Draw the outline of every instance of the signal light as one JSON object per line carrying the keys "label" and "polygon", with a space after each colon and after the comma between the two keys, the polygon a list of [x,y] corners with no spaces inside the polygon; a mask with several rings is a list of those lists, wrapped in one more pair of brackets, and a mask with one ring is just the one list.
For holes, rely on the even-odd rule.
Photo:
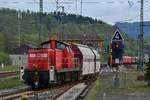
{"label": "signal light", "polygon": [[117,43],[115,47],[118,48],[119,46]]}

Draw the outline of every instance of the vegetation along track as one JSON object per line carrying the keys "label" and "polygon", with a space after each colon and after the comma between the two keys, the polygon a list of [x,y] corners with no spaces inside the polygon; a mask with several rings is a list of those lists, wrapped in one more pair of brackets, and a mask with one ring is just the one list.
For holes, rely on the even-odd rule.
{"label": "vegetation along track", "polygon": [[0,78],[3,78],[11,76],[15,76],[19,75],[19,71],[14,71],[10,72],[0,72]]}

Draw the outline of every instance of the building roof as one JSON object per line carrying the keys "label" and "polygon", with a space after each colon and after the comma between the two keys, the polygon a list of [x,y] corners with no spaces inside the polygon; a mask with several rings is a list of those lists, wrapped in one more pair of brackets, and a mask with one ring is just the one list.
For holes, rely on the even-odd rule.
{"label": "building roof", "polygon": [[35,48],[37,47],[29,44],[25,44],[21,45],[21,46],[14,49],[9,53],[12,54],[27,54],[28,53],[28,49],[31,48]]}

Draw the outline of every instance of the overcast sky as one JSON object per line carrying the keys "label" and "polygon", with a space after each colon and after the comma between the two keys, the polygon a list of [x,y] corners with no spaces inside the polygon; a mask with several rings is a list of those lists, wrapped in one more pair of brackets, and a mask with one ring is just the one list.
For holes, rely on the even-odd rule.
{"label": "overcast sky", "polygon": [[[116,22],[120,22],[129,21],[127,22],[139,21],[140,5],[140,0],[102,0],[83,0],[83,4],[82,15],[87,16],[88,16],[99,19],[110,24],[114,24]],[[0,0],[0,7],[11,8],[19,10],[26,10],[39,11],[39,3],[38,5],[39,0]],[[65,7],[65,11],[66,13],[70,13],[81,14],[81,7],[80,1],[82,0],[77,0],[77,11],[76,8],[76,0],[58,0],[61,2],[67,2],[67,4],[62,3],[58,4]],[[56,5],[55,0],[43,0],[44,2],[44,12],[52,12],[56,10]],[[149,0],[145,0],[144,5],[144,20],[148,21],[149,19],[150,21],[150,2]],[[92,3],[85,3],[87,2],[94,2]]]}

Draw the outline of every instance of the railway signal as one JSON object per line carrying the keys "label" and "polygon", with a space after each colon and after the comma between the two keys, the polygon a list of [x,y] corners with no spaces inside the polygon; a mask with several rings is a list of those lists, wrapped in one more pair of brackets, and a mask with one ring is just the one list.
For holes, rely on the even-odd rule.
{"label": "railway signal", "polygon": [[111,50],[109,51],[111,51],[110,55],[111,53],[111,60],[109,60],[113,62],[110,62],[112,66],[116,66],[121,64],[122,56],[123,58],[124,45],[123,38],[119,30],[117,29],[115,32],[115,33],[112,38],[111,43],[111,48],[110,46]]}
{"label": "railway signal", "polygon": [[122,41],[122,37],[119,30],[117,29],[112,39],[112,41]]}

